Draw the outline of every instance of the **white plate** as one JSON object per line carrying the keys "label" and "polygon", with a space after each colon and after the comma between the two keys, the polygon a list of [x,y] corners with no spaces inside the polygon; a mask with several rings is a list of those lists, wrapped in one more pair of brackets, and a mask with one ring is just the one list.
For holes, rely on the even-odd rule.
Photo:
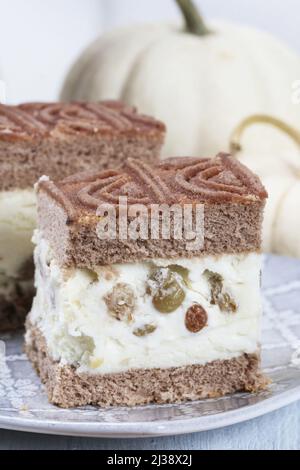
{"label": "white plate", "polygon": [[281,257],[269,256],[265,260],[263,280],[264,312],[263,338],[262,342],[263,366],[274,382],[267,392],[252,395],[248,394],[241,394],[218,399],[204,400],[185,404],[139,407],[131,409],[123,408],[115,408],[103,410],[91,407],[69,410],[60,409],[48,404],[43,388],[22,351],[22,335],[7,336],[1,338],[6,344],[6,358],[0,362],[0,427],[7,429],[53,434],[107,437],[134,437],[172,435],[208,430],[230,425],[262,415],[300,399],[300,261]]}

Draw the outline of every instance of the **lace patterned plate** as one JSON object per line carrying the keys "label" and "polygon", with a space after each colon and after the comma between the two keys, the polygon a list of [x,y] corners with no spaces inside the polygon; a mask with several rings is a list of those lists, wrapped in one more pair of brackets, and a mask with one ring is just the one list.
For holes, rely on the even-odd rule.
{"label": "lace patterned plate", "polygon": [[229,425],[256,417],[284,406],[300,398],[300,261],[277,256],[267,256],[264,263],[263,286],[264,311],[262,351],[263,357],[263,367],[274,382],[267,392],[252,395],[248,394],[241,394],[218,399],[211,399],[185,404],[138,407],[133,409],[117,408],[103,410],[90,407],[68,410],[59,409],[48,404],[43,388],[22,351],[22,335],[6,336],[0,337],[6,344],[6,355],[2,354],[0,341],[0,427],[8,429],[55,434],[108,437],[130,437],[180,434],[213,429]]}

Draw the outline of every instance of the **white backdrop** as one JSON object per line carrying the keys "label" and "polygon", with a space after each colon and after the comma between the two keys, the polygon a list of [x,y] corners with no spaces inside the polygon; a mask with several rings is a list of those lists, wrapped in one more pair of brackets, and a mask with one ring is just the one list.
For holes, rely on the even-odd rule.
{"label": "white backdrop", "polygon": [[[64,77],[71,64],[82,50],[103,31],[135,21],[174,20],[179,18],[174,0],[0,0],[0,78],[7,83],[7,101],[12,103],[31,100],[49,100],[57,98]],[[224,18],[254,26],[271,32],[295,48],[300,52],[299,28],[300,24],[300,0],[196,0],[207,18]]]}

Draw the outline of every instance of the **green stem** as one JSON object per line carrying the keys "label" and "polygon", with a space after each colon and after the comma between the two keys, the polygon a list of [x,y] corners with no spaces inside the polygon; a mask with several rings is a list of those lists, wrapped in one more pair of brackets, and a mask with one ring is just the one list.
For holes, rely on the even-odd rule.
{"label": "green stem", "polygon": [[192,0],[175,0],[183,15],[185,20],[186,26],[187,31],[192,34],[200,36],[204,36],[210,34],[211,32],[207,27],[204,21],[197,8]]}

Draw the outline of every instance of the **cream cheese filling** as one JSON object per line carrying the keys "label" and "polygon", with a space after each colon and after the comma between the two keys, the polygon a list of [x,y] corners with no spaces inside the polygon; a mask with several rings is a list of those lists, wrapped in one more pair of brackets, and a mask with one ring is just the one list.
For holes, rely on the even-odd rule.
{"label": "cream cheese filling", "polygon": [[27,189],[25,190],[20,190],[4,191],[0,192],[0,285],[1,283],[1,278],[18,278],[19,270],[30,257],[32,257],[33,247],[31,240],[33,232],[36,226],[36,197],[33,189]]}
{"label": "cream cheese filling", "polygon": [[[140,368],[160,368],[177,367],[233,358],[245,353],[255,353],[259,347],[261,310],[260,287],[261,256],[255,253],[234,255],[211,256],[188,259],[158,260],[101,267],[94,272],[82,269],[61,269],[53,258],[47,242],[41,238],[37,231],[35,238],[37,245],[35,252],[37,294],[30,315],[31,322],[41,330],[46,339],[50,355],[62,364],[74,364],[80,372],[97,373],[114,373]],[[165,268],[174,264],[188,270],[189,284],[182,283],[185,298],[177,309],[170,313],[162,313],[153,306],[153,297],[148,287],[150,274],[155,269]],[[222,309],[218,304],[212,305],[212,290],[206,274],[207,270],[218,274],[223,280],[223,291],[233,299],[237,307],[235,312]],[[111,293],[119,291],[124,284],[134,297],[134,301],[129,303],[130,314],[120,319],[110,308]],[[200,305],[207,313],[207,323],[198,333],[187,330],[185,319],[187,310],[194,304]],[[25,339],[30,343],[30,331]]]}

